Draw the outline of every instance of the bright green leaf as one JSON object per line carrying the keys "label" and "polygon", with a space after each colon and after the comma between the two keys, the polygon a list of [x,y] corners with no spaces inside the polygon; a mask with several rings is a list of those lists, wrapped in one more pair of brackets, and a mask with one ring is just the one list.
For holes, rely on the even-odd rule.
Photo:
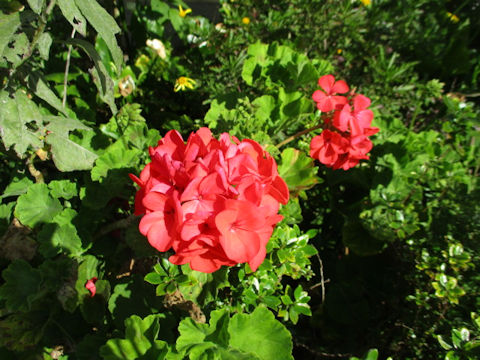
{"label": "bright green leaf", "polygon": [[36,105],[29,99],[25,93],[21,91],[17,91],[11,99],[6,92],[0,92],[0,127],[2,130],[1,135],[5,146],[8,150],[12,146],[19,157],[23,157],[29,147],[40,148],[43,144],[38,135],[29,130],[28,126],[40,127],[42,123],[42,117]]}
{"label": "bright green leaf", "polygon": [[86,37],[86,20],[77,7],[74,1],[70,0],[57,0],[57,4],[60,8],[63,15],[69,22],[82,36]]}
{"label": "bright green leaf", "polygon": [[38,183],[29,187],[28,192],[19,196],[15,210],[15,215],[20,221],[24,225],[31,227],[43,222],[48,223],[58,214],[62,211],[62,206],[58,200],[50,196],[47,185],[42,183]]}
{"label": "bright green leaf", "polygon": [[247,352],[251,352],[263,360],[288,360],[293,359],[292,354],[292,348],[293,348],[291,335],[287,329],[278,321],[270,311],[262,307],[258,307],[252,314],[236,314],[230,321],[228,327],[228,332],[230,335],[230,340],[229,344],[234,348]]}
{"label": "bright green leaf", "polygon": [[80,129],[88,130],[89,128],[81,123],[80,121],[68,118],[50,116],[45,119],[48,123],[47,128],[49,132],[45,141],[51,145],[52,158],[57,168],[61,171],[87,170],[91,168],[94,162],[97,158],[97,155],[86,148],[76,143],[69,138],[69,133],[71,130]]}
{"label": "bright green leaf", "polygon": [[0,12],[0,59],[3,55],[5,50],[12,37],[21,23],[20,20],[20,12],[15,12],[11,14],[7,15]]}
{"label": "bright green leaf", "polygon": [[29,5],[36,14],[40,14],[45,4],[45,0],[27,0]]}

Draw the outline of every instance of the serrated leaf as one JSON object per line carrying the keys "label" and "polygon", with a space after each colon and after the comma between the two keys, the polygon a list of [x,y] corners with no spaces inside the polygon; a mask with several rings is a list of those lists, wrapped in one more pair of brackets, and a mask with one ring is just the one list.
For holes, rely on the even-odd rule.
{"label": "serrated leaf", "polygon": [[106,43],[110,51],[117,70],[117,74],[120,74],[123,61],[123,55],[115,37],[115,34],[119,33],[120,29],[112,16],[101,6],[94,0],[75,0],[76,5],[83,15],[103,39]]}
{"label": "serrated leaf", "polygon": [[58,200],[50,196],[47,185],[42,183],[38,183],[29,187],[28,192],[19,196],[15,210],[15,215],[20,221],[24,225],[31,227],[43,222],[48,223],[58,214],[62,211],[62,206]]}
{"label": "serrated leaf", "polygon": [[86,20],[77,7],[74,1],[70,0],[57,0],[57,4],[60,8],[63,15],[68,21],[82,36],[86,37],[86,26],[87,22]]}
{"label": "serrated leaf", "polygon": [[32,123],[37,127],[41,126],[42,122],[42,117],[36,105],[29,99],[25,93],[21,91],[17,91],[11,99],[6,92],[0,92],[0,133],[6,149],[13,147],[18,156],[22,158],[29,147],[40,148],[43,144],[38,135],[28,129],[27,125]]}
{"label": "serrated leaf", "polygon": [[63,198],[68,200],[78,195],[76,183],[72,182],[68,180],[52,180],[48,185],[52,196],[58,198]]}
{"label": "serrated leaf", "polygon": [[85,251],[82,247],[82,242],[77,233],[76,227],[72,223],[73,218],[78,215],[75,210],[67,208],[65,209],[53,219],[53,223],[44,225],[38,236],[38,240],[40,244],[39,251],[44,257],[49,258],[63,252],[74,257],[78,257]]}
{"label": "serrated leaf", "polygon": [[27,0],[29,5],[36,14],[40,14],[45,4],[45,0]]}
{"label": "serrated leaf", "polygon": [[12,37],[21,23],[20,20],[20,12],[15,12],[11,14],[7,15],[0,12],[0,58],[2,57],[6,48]]}
{"label": "serrated leaf", "polygon": [[108,148],[96,161],[91,173],[91,180],[98,181],[107,176],[109,170],[134,167],[138,161],[138,158],[141,152],[137,149],[127,149],[125,144],[120,140],[108,147]]}
{"label": "serrated leaf", "polygon": [[164,358],[159,356],[163,351],[166,346],[166,342],[156,340],[160,328],[159,319],[162,315],[158,314],[154,315],[150,315],[143,319],[136,315],[134,315],[125,320],[125,339],[121,339],[117,338],[108,340],[106,344],[100,348],[100,355],[107,360],[135,360],[146,354],[149,350],[153,348],[153,353],[158,356],[153,358]]}
{"label": "serrated leaf", "polygon": [[2,276],[5,282],[0,288],[0,298],[5,300],[7,308],[11,311],[26,311],[30,310],[31,303],[37,298],[42,277],[40,272],[36,269],[32,268],[29,263],[23,260],[16,260],[10,264],[9,267],[2,272]]}
{"label": "serrated leaf", "polygon": [[277,321],[272,313],[264,307],[258,307],[252,314],[236,314],[230,321],[228,327],[228,331],[230,335],[230,346],[237,349],[247,352],[251,352],[263,360],[288,360],[293,359],[292,352],[293,345],[291,335],[284,325]]}
{"label": "serrated leaf", "polygon": [[61,100],[57,96],[50,88],[47,84],[43,77],[36,73],[33,73],[29,75],[28,81],[28,85],[32,92],[37,96],[46,102],[51,106],[61,113],[68,116],[68,109],[64,108]]}
{"label": "serrated leaf", "polygon": [[57,168],[61,171],[87,170],[92,168],[93,164],[98,156],[94,153],[82,146],[69,139],[69,133],[71,130],[80,129],[88,130],[89,128],[81,123],[80,121],[68,118],[56,117],[51,116],[46,118],[48,133],[45,140],[51,146],[52,158]]}
{"label": "serrated leaf", "polygon": [[53,40],[49,32],[44,32],[40,37],[37,44],[38,44],[38,48],[40,55],[44,60],[48,60],[49,56],[50,48]]}

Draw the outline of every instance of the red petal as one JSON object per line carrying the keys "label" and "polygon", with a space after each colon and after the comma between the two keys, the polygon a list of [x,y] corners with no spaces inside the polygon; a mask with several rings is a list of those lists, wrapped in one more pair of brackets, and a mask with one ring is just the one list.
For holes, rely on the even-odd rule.
{"label": "red petal", "polygon": [[333,92],[331,93],[341,93],[339,94],[345,93],[349,91],[349,87],[345,81],[343,80],[338,80],[333,87],[331,91]]}
{"label": "red petal", "polygon": [[321,77],[320,77],[318,81],[318,85],[324,89],[327,94],[331,94],[331,91],[333,86],[335,82],[335,79],[333,75],[325,75]]}
{"label": "red petal", "polygon": [[353,106],[355,111],[358,111],[363,110],[370,106],[371,102],[371,100],[367,97],[363,95],[359,94],[355,96],[353,100]]}
{"label": "red petal", "polygon": [[97,277],[93,277],[87,281],[85,285],[85,288],[90,291],[90,295],[91,297],[95,296],[96,292],[96,288],[95,284],[97,280]]}

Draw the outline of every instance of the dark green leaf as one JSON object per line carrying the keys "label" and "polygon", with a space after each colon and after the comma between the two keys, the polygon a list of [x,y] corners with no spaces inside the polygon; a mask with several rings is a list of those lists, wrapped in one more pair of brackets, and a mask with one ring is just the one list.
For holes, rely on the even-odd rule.
{"label": "dark green leaf", "polygon": [[84,16],[106,43],[110,51],[117,70],[117,74],[120,74],[123,61],[123,55],[115,37],[115,34],[119,33],[120,29],[112,16],[101,6],[94,0],[75,0],[76,5]]}
{"label": "dark green leaf", "polygon": [[30,264],[23,260],[16,260],[9,265],[9,267],[2,272],[2,276],[5,282],[0,288],[0,298],[5,300],[7,308],[11,311],[26,311],[30,310],[31,305],[34,300],[38,298],[42,278],[41,274],[38,270],[31,267]]}

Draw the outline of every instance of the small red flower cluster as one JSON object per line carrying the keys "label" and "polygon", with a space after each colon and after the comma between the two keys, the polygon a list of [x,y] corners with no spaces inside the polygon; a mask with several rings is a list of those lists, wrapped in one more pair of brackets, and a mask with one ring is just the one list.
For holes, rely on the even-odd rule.
{"label": "small red flower cluster", "polygon": [[151,161],[141,172],[140,177],[129,175],[140,186],[135,199],[135,215],[145,214],[140,222],[139,229],[153,247],[162,252],[173,248],[175,254],[169,257],[169,261],[178,265],[189,263],[193,270],[209,273],[218,270],[223,264],[228,266],[247,262],[254,272],[266,257],[266,247],[275,226],[283,217],[278,214],[279,203],[286,204],[289,197],[288,186],[278,174],[276,161],[256,142],[248,139],[241,141],[225,132],[216,140],[208,128],[202,128],[190,135],[186,144],[179,133],[175,130],[169,131],[156,147],[149,149]]}
{"label": "small red flower cluster", "polygon": [[87,281],[85,285],[85,288],[90,292],[90,296],[93,297],[95,296],[96,292],[96,287],[95,283],[96,283],[98,278],[97,277],[93,277]]}
{"label": "small red flower cluster", "polygon": [[324,75],[317,81],[322,90],[316,90],[312,96],[319,110],[327,114],[324,118],[324,129],[321,134],[313,138],[310,145],[310,156],[318,160],[325,165],[334,169],[340,169],[347,170],[355,166],[363,159],[369,160],[367,153],[374,147],[368,136],[375,134],[380,130],[370,125],[373,119],[373,112],[369,108],[371,101],[365,95],[351,93],[346,96],[338,95],[349,93],[349,88],[346,82],[342,80],[336,81],[333,75]]}

